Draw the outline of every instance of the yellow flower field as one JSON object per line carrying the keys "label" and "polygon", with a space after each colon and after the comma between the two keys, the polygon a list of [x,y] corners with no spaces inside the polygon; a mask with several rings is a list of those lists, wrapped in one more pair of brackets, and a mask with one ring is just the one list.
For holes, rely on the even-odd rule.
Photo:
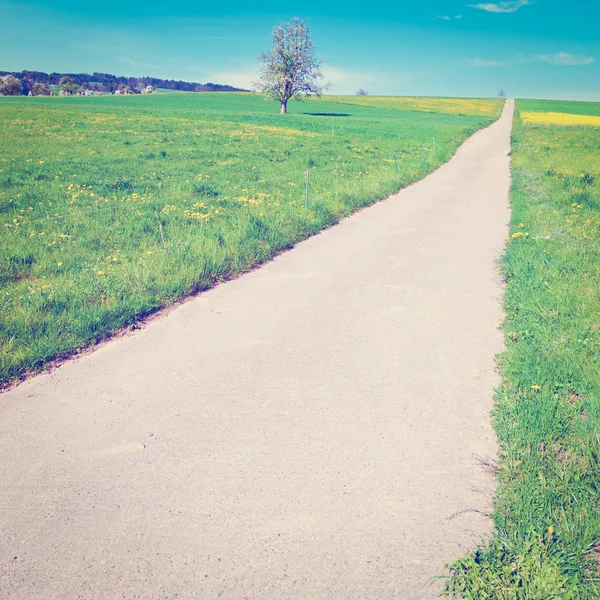
{"label": "yellow flower field", "polygon": [[570,126],[577,126],[600,127],[600,116],[577,114],[571,114],[556,112],[520,112],[521,118],[524,123],[531,124]]}

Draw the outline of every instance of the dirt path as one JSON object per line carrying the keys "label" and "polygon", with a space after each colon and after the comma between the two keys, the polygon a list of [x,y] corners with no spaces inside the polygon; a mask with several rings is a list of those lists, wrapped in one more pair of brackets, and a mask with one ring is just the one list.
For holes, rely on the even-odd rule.
{"label": "dirt path", "polygon": [[495,454],[495,437],[488,418],[495,383],[494,354],[501,349],[501,289],[495,263],[507,232],[509,171],[508,153],[512,111],[510,100],[500,121],[469,139],[452,161],[420,183],[348,219],[248,275],[205,293],[131,336],[114,341],[48,375],[39,376],[0,396],[0,597],[13,600],[214,599],[422,599],[435,596],[441,583],[427,583],[489,527],[487,519],[472,511],[448,520],[461,509],[487,509],[492,484],[475,457]]}

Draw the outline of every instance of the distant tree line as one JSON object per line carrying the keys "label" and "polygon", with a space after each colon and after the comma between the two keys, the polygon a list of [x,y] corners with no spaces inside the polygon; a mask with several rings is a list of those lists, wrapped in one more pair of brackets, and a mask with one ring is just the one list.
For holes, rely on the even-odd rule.
{"label": "distant tree line", "polygon": [[94,92],[105,93],[142,93],[146,90],[159,88],[191,92],[236,92],[245,90],[227,85],[216,84],[209,82],[204,84],[195,82],[162,79],[151,77],[121,77],[110,74],[96,72],[91,75],[86,73],[47,73],[35,71],[26,71],[16,72],[0,71],[0,95],[49,95],[51,90],[50,86],[63,86],[65,77],[69,80],[69,88],[68,93]]}

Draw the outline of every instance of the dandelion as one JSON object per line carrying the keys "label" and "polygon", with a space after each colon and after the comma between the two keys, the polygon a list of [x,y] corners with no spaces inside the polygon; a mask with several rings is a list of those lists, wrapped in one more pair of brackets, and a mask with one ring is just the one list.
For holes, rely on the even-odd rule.
{"label": "dandelion", "polygon": [[106,273],[103,271],[97,271],[97,274],[101,276],[105,275]]}
{"label": "dandelion", "polygon": [[58,268],[62,267],[63,263],[64,262],[58,262],[57,265],[57,267],[60,267]]}
{"label": "dandelion", "polygon": [[536,384],[535,384],[531,386],[531,389],[535,392],[539,391],[541,388],[541,386]]}

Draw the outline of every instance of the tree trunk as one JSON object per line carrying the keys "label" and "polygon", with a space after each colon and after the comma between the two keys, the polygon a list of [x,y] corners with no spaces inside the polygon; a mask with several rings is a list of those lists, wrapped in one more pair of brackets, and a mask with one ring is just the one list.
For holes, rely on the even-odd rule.
{"label": "tree trunk", "polygon": [[282,101],[281,104],[281,109],[280,114],[285,115],[283,114],[287,114],[287,101]]}

